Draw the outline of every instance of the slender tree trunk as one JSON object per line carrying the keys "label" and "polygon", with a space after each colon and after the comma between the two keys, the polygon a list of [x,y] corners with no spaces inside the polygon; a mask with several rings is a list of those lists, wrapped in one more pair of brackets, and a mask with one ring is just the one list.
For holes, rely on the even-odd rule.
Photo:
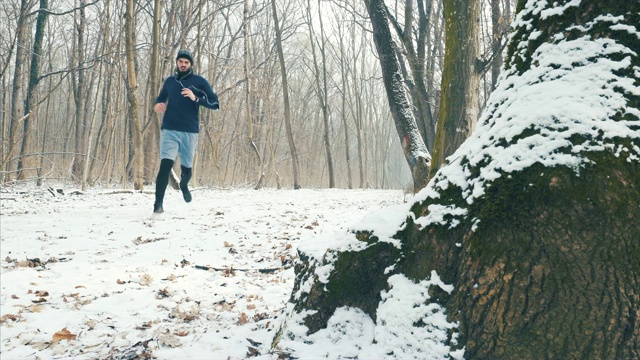
{"label": "slender tree trunk", "polygon": [[[320,52],[322,64],[322,73],[319,67],[315,44],[317,40],[313,35],[311,10],[311,5],[309,0],[307,11],[308,22],[312,53],[315,72],[315,79],[316,91],[322,112],[323,136],[323,142],[325,150],[325,155],[329,179],[329,188],[335,188],[335,179],[333,163],[333,157],[331,148],[329,124],[329,114],[327,102],[328,94],[326,74],[326,62],[325,41],[323,25],[322,14],[319,14],[319,20],[321,32],[320,37]],[[318,5],[318,11],[320,11],[321,4],[319,0]]]}
{"label": "slender tree trunk", "polygon": [[[36,89],[39,82],[39,66],[42,49],[42,45],[48,12],[44,11],[40,11],[37,17],[33,48],[31,59],[28,87],[24,113],[26,117],[23,123],[23,132],[24,134],[17,169],[17,178],[23,181],[26,177],[24,167],[31,163],[28,159],[31,143],[32,136],[31,131],[31,124],[35,117],[31,113],[34,109],[36,97]],[[48,8],[48,0],[40,0],[40,10],[44,10]]]}
{"label": "slender tree trunk", "polygon": [[341,109],[345,139],[345,158],[347,174],[347,181],[349,190],[353,188],[352,179],[352,175],[350,153],[349,128],[347,122],[347,93],[349,90],[349,86],[347,78],[346,58],[344,40],[341,32],[339,35],[340,51],[341,71],[343,95],[341,98]]}
{"label": "slender tree trunk", "polygon": [[263,179],[265,175],[262,170],[263,166],[263,161],[256,144],[254,140],[254,130],[251,105],[252,105],[251,90],[251,85],[252,81],[249,68],[250,54],[249,29],[249,0],[244,0],[243,13],[243,22],[242,27],[244,42],[244,69],[245,88],[245,114],[247,122],[248,141],[252,151],[255,155],[258,162],[257,167],[257,180],[255,189],[261,188],[262,186]]}
{"label": "slender tree trunk", "polygon": [[22,97],[23,75],[24,77],[23,68],[26,57],[26,52],[22,44],[26,44],[26,39],[29,33],[28,28],[27,16],[29,0],[21,0],[20,11],[18,18],[18,25],[16,33],[16,44],[15,61],[13,83],[11,94],[11,105],[9,134],[8,149],[2,160],[2,165],[7,165],[6,180],[10,182],[13,178],[16,165],[11,159],[14,148],[19,140],[17,139],[19,126],[24,112],[23,109]]}
{"label": "slender tree trunk", "polygon": [[433,23],[432,39],[430,53],[427,63],[427,92],[432,95],[430,98],[430,103],[433,104],[433,113],[437,115],[439,112],[440,105],[439,105],[441,97],[436,86],[440,86],[441,82],[436,81],[436,75],[439,69],[441,70],[440,62],[437,60],[443,58],[442,54],[444,45],[442,40],[444,31],[443,30],[442,22],[444,21],[442,14],[442,1],[436,1],[434,0]]}
{"label": "slender tree trunk", "polygon": [[[125,28],[127,71],[127,98],[129,103],[128,116],[129,114],[132,154],[133,158],[132,171],[133,182],[135,190],[142,190],[144,185],[142,173],[143,161],[142,134],[141,129],[138,100],[137,91],[138,86],[135,65],[134,28],[135,0],[127,0],[127,10],[125,14]],[[125,172],[124,177],[128,176]]]}
{"label": "slender tree trunk", "polygon": [[502,60],[501,46],[502,34],[505,28],[505,22],[502,17],[500,5],[500,0],[491,0],[491,13],[492,35],[492,48],[493,58],[491,66],[491,90],[495,89],[501,66],[503,61]]}
{"label": "slender tree trunk", "polygon": [[83,157],[85,146],[85,130],[86,120],[83,116],[84,104],[86,97],[84,64],[85,58],[85,39],[86,17],[84,7],[85,0],[80,0],[80,10],[77,12],[78,16],[76,28],[76,36],[75,63],[78,68],[77,75],[77,80],[74,93],[75,111],[75,132],[74,155],[72,169],[72,173],[77,181],[82,181],[82,177],[85,158]]}
{"label": "slender tree trunk", "polygon": [[[367,177],[364,162],[364,130],[363,101],[361,94],[362,94],[362,85],[358,71],[358,60],[354,51],[354,64],[352,77],[354,80],[353,85],[353,89],[355,104],[355,118],[357,147],[359,180],[359,187],[360,189],[364,188],[367,181]],[[364,65],[365,61],[363,56],[360,63],[362,67],[362,73],[364,73],[365,69]],[[355,48],[355,29],[351,39],[352,41],[352,47]],[[362,36],[362,40],[364,40],[365,35],[363,30]],[[353,22],[355,23],[355,13]]]}
{"label": "slender tree trunk", "polygon": [[149,101],[151,105],[147,115],[147,125],[144,132],[145,137],[144,146],[144,182],[149,183],[155,179],[159,158],[158,153],[159,149],[160,127],[161,115],[153,112],[153,107],[159,88],[158,72],[159,66],[161,25],[162,11],[162,0],[154,0],[154,11],[151,50],[151,54],[149,62]]}
{"label": "slender tree trunk", "polygon": [[294,189],[300,189],[300,173],[298,155],[294,139],[291,123],[291,113],[289,95],[289,86],[287,77],[287,73],[282,45],[282,34],[277,13],[276,2],[275,0],[271,0],[271,4],[276,38],[276,45],[281,73],[284,109],[284,117],[287,139],[291,156],[293,181],[293,185]]}
{"label": "slender tree trunk", "polygon": [[392,18],[392,23],[403,45],[404,51],[397,54],[400,59],[400,54],[404,54],[411,70],[411,78],[407,79],[409,83],[409,88],[415,109],[414,114],[419,131],[428,150],[432,151],[435,140],[435,122],[429,100],[430,96],[425,81],[426,77],[426,44],[428,40],[428,31],[432,10],[432,1],[427,2],[428,6],[425,9],[425,1],[415,1],[415,7],[418,13],[417,24],[414,14],[414,0],[407,0],[405,3],[404,20],[404,26],[402,27]]}
{"label": "slender tree trunk", "polygon": [[445,55],[441,91],[441,102],[438,119],[436,142],[433,153],[433,161],[431,165],[431,174],[435,174],[438,169],[445,165],[445,159],[453,153],[469,136],[474,129],[479,115],[479,95],[480,71],[478,67],[479,51],[479,19],[480,13],[479,0],[444,0],[445,20]]}

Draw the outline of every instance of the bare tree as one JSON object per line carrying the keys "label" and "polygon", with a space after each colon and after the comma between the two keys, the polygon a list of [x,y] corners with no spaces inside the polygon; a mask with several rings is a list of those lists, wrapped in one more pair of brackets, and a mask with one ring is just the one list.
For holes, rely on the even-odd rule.
{"label": "bare tree", "polygon": [[[312,6],[309,0],[307,10],[307,20],[309,28],[310,43],[312,54],[314,69],[314,77],[316,89],[316,93],[321,108],[323,129],[323,141],[328,172],[329,180],[329,188],[335,188],[335,178],[329,126],[328,91],[327,81],[326,54],[325,44],[326,44],[320,0],[318,2],[318,18],[320,26],[320,39],[318,40],[312,29],[312,21],[311,10]],[[320,57],[320,61],[316,53],[316,42],[318,42]],[[320,70],[319,62],[321,62],[322,70]]]}
{"label": "bare tree", "polygon": [[[20,154],[17,167],[17,178],[23,181],[26,177],[24,170],[31,146],[31,140],[32,138],[30,126],[33,117],[31,113],[36,99],[35,92],[38,84],[40,80],[39,75],[39,70],[41,53],[47,15],[49,14],[45,11],[40,11],[37,18],[33,46],[33,50],[31,56],[31,61],[25,106],[25,118],[23,124],[23,136]],[[48,0],[40,0],[40,9],[45,10],[48,6]]]}
{"label": "bare tree", "polygon": [[301,189],[300,181],[298,153],[295,144],[291,123],[291,113],[289,95],[289,87],[287,77],[287,73],[283,49],[282,43],[283,41],[282,32],[277,13],[276,0],[271,0],[272,15],[274,20],[274,25],[276,37],[276,45],[282,81],[283,102],[284,108],[284,119],[286,130],[287,142],[289,146],[289,150],[291,155],[291,159],[293,179],[293,189]]}
{"label": "bare tree", "polygon": [[[426,68],[427,44],[429,40],[429,30],[434,0],[423,1],[405,0],[404,19],[404,23],[402,27],[397,19],[387,10],[390,23],[395,30],[403,46],[404,52],[399,53],[405,55],[411,70],[410,82],[408,78],[409,89],[415,108],[414,114],[418,128],[429,151],[433,149],[435,138],[435,122],[430,100],[430,96],[426,82],[430,80],[426,76]],[[415,15],[414,7],[417,8],[417,20]]]}
{"label": "bare tree", "polygon": [[[153,112],[152,106],[149,106],[146,118],[147,120],[143,130],[144,138],[144,178],[148,183],[153,179],[156,171],[159,157],[157,153],[159,147],[160,129],[160,115]],[[160,0],[154,0],[153,5],[153,20],[151,50],[151,54],[149,64],[148,90],[149,96],[149,102],[154,105],[156,94],[159,88],[159,77],[158,72],[159,66],[161,25],[162,3]]]}
{"label": "bare tree", "polygon": [[405,156],[412,173],[414,187],[414,191],[421,189],[426,185],[430,160],[430,156],[420,134],[416,121],[411,110],[411,102],[407,96],[400,72],[400,65],[393,47],[393,41],[388,23],[386,7],[381,0],[368,0],[367,8],[373,29],[373,35],[380,61],[388,101]]}
{"label": "bare tree", "polygon": [[32,5],[30,0],[21,0],[17,25],[16,40],[15,63],[12,90],[9,136],[8,148],[2,160],[2,165],[7,165],[6,181],[11,181],[16,167],[15,163],[10,160],[18,140],[18,131],[20,122],[24,120],[23,113],[23,105],[21,101],[21,96],[24,76],[23,67],[25,63],[26,55],[26,50],[22,44],[26,44],[26,39],[29,33],[28,28],[27,13]]}
{"label": "bare tree", "polygon": [[85,160],[83,155],[85,146],[85,136],[86,120],[83,116],[83,112],[86,95],[85,70],[84,66],[85,56],[85,44],[86,16],[84,6],[85,0],[80,0],[79,6],[80,10],[73,15],[78,17],[75,24],[75,38],[73,55],[72,59],[72,68],[77,66],[77,71],[72,74],[75,108],[75,115],[74,119],[75,123],[74,152],[72,171],[73,176],[79,181],[82,176]]}
{"label": "bare tree", "polygon": [[127,7],[124,18],[125,20],[125,37],[126,49],[125,49],[127,64],[127,97],[129,104],[128,113],[131,130],[131,142],[133,162],[132,163],[132,173],[134,189],[139,190],[143,189],[143,178],[142,174],[143,160],[142,134],[140,120],[137,91],[138,87],[136,71],[135,65],[134,28],[135,0],[127,0]]}

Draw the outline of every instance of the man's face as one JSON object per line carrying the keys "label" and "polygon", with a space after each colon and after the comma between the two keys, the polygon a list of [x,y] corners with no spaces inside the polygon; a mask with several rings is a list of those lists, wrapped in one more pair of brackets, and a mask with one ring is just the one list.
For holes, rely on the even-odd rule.
{"label": "man's face", "polygon": [[177,65],[178,69],[182,72],[185,72],[189,70],[191,66],[191,64],[189,60],[185,58],[178,58],[177,61]]}

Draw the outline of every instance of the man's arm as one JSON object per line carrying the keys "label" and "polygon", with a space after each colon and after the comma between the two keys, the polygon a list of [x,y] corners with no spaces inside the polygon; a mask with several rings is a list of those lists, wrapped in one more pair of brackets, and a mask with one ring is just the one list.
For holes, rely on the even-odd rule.
{"label": "man's arm", "polygon": [[167,81],[165,80],[162,87],[159,95],[156,99],[156,101],[153,108],[154,112],[158,113],[162,113],[166,110],[166,106],[168,95],[167,85]]}
{"label": "man's arm", "polygon": [[219,103],[218,96],[216,95],[208,81],[202,77],[202,82],[198,88],[193,89],[194,93],[198,99],[199,104],[210,109],[214,109],[215,110],[219,109]]}

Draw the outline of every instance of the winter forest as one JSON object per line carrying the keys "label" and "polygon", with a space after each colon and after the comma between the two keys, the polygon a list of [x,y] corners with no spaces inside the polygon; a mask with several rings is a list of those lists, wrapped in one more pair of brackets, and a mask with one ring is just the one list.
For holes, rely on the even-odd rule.
{"label": "winter forest", "polygon": [[[412,188],[411,177],[390,112],[365,3],[360,1],[90,1],[2,1],[0,42],[2,153],[2,182],[55,180],[91,186],[112,184],[139,188],[154,181],[157,169],[160,117],[151,111],[162,81],[174,71],[176,51],[188,48],[195,56],[194,70],[207,78],[221,99],[220,112],[201,111],[201,134],[195,168],[195,182],[204,186],[243,185],[277,187]],[[416,3],[403,1],[385,4],[396,41],[391,49],[402,63],[402,78],[415,104],[415,114],[423,131],[425,145],[432,151],[438,113],[445,43],[443,1],[428,0]],[[473,15],[475,54],[484,63],[477,88],[478,106],[482,106],[495,83],[501,60],[500,53],[513,6],[509,1],[478,1]]]}
{"label": "winter forest", "polygon": [[[640,359],[640,1],[621,0],[446,0],[198,1],[23,0],[1,3],[2,147],[0,181],[7,194],[2,200],[2,323],[4,351],[39,353],[44,356],[92,354],[101,358],[211,358],[308,359]],[[209,79],[220,99],[220,111],[201,110],[201,132],[193,175],[202,200],[189,207],[169,193],[174,209],[165,219],[136,221],[151,210],[145,186],[152,186],[157,169],[160,118],[150,110],[162,80],[173,71],[178,49],[193,51],[195,70]],[[30,284],[47,281],[65,270],[72,275],[81,259],[96,267],[96,273],[77,272],[82,288],[44,306],[23,303],[5,291],[33,294]],[[58,325],[42,332],[34,324],[73,306],[75,334]],[[31,249],[68,254],[76,260],[49,264],[21,261]],[[84,197],[57,196],[50,183],[74,185]],[[106,201],[90,189],[137,189],[111,194]],[[53,229],[63,217],[78,221],[75,226]],[[20,267],[56,270],[38,274]],[[69,348],[54,346],[62,336]],[[107,287],[102,293],[83,284]],[[101,248],[87,247],[84,236]]]}

